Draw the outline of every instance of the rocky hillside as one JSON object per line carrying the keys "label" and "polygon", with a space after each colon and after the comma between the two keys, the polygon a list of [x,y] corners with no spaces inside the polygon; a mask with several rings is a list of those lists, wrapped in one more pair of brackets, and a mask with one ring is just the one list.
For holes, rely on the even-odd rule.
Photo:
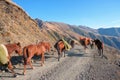
{"label": "rocky hillside", "polygon": [[0,43],[6,43],[10,41],[11,43],[16,42],[21,42],[23,46],[30,43],[36,43],[37,40],[51,40],[47,38],[49,38],[49,36],[47,36],[43,33],[41,31],[36,22],[32,19],[31,19],[30,15],[29,17],[27,13],[26,15],[26,12],[17,5],[12,2],[11,2],[7,0],[0,0]]}
{"label": "rocky hillside", "polygon": [[67,39],[72,39],[77,40],[78,39],[80,35],[77,33],[73,31],[72,30],[69,25],[69,24],[62,23],[56,22],[46,22],[39,19],[35,19],[39,26],[42,31],[46,32],[47,35],[48,33],[50,37],[56,40],[57,40],[63,37]]}

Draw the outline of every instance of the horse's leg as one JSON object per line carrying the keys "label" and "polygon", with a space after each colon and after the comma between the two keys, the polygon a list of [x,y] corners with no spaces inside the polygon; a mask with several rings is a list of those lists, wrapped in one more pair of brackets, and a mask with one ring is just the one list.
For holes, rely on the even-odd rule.
{"label": "horse's leg", "polygon": [[26,67],[27,63],[27,59],[24,55],[23,59],[24,61],[24,66],[23,75],[27,74],[26,73]]}
{"label": "horse's leg", "polygon": [[32,65],[31,60],[32,56],[27,59],[27,64],[28,62],[30,66],[33,70],[34,69]]}
{"label": "horse's leg", "polygon": [[65,56],[65,50],[64,52],[64,58]]}
{"label": "horse's leg", "polygon": [[17,77],[17,74],[14,72],[13,67],[11,61],[10,62],[11,57],[9,55],[8,59],[9,59],[8,65],[8,69],[11,70],[14,77]]}
{"label": "horse's leg", "polygon": [[30,60],[29,64],[32,69],[34,69],[34,66],[33,68],[32,64]]}
{"label": "horse's leg", "polygon": [[23,76],[24,75],[26,74],[26,65],[28,64],[24,64]]}
{"label": "horse's leg", "polygon": [[101,58],[103,58],[103,49],[101,49]]}
{"label": "horse's leg", "polygon": [[45,61],[45,57],[43,52],[43,65]]}
{"label": "horse's leg", "polygon": [[103,57],[102,50],[103,49],[99,49],[99,56],[102,57]]}
{"label": "horse's leg", "polygon": [[60,57],[62,57],[64,53],[64,51],[61,51],[60,53]]}
{"label": "horse's leg", "polygon": [[11,63],[11,61],[9,61],[8,64],[8,69],[11,70],[14,77],[17,77],[17,74],[14,72],[13,67]]}
{"label": "horse's leg", "polygon": [[60,61],[61,53],[61,49],[57,46],[58,57],[58,61]]}
{"label": "horse's leg", "polygon": [[98,56],[101,56],[101,52],[99,48],[98,51]]}
{"label": "horse's leg", "polygon": [[44,53],[42,51],[41,57],[42,55],[41,62],[41,66],[43,66],[44,60]]}
{"label": "horse's leg", "polygon": [[27,74],[26,73],[26,66],[29,64],[32,69],[34,69],[31,62],[31,58],[29,61],[28,59],[24,61],[24,66],[23,75]]}
{"label": "horse's leg", "polygon": [[61,54],[59,50],[58,52],[58,61],[60,61],[60,55],[61,57],[60,53]]}
{"label": "horse's leg", "polygon": [[85,44],[84,49],[86,54],[86,48],[87,48]]}
{"label": "horse's leg", "polygon": [[65,56],[65,50],[63,51],[64,53],[64,58]]}
{"label": "horse's leg", "polygon": [[98,56],[101,56],[101,53],[99,48],[98,51]]}
{"label": "horse's leg", "polygon": [[31,66],[32,70],[33,68],[30,63],[30,59],[29,61],[28,58],[24,61],[24,66],[23,75],[27,74],[26,73],[26,66],[29,64]]}

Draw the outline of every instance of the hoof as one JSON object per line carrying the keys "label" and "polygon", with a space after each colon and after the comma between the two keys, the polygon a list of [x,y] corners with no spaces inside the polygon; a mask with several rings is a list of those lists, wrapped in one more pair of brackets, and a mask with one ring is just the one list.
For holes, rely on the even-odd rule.
{"label": "hoof", "polygon": [[43,66],[43,63],[41,63],[41,66]]}
{"label": "hoof", "polygon": [[23,76],[24,75],[27,73],[23,72]]}
{"label": "hoof", "polygon": [[35,67],[32,67],[32,69],[35,69]]}
{"label": "hoof", "polygon": [[13,77],[20,77],[16,74],[14,74]]}
{"label": "hoof", "polygon": [[5,73],[5,70],[1,71],[4,73]]}

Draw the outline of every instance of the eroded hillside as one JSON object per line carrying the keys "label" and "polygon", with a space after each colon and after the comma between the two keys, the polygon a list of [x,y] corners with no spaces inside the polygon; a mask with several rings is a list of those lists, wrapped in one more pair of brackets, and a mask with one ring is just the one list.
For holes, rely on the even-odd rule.
{"label": "eroded hillside", "polygon": [[36,22],[29,16],[26,13],[23,9],[19,7],[15,4],[5,0],[0,0],[0,43],[7,43],[9,40],[11,43],[16,42],[21,42],[23,46],[29,43],[35,43],[38,39],[39,41],[42,40],[48,40],[49,37],[42,33],[39,28]]}

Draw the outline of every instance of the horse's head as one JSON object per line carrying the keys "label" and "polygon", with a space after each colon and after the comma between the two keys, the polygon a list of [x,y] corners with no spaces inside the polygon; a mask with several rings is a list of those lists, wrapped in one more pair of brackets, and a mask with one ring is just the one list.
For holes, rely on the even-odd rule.
{"label": "horse's head", "polygon": [[20,42],[19,42],[17,43],[16,44],[16,48],[15,52],[19,54],[20,55],[22,55],[22,48]]}
{"label": "horse's head", "polygon": [[95,39],[93,41],[95,44],[99,44],[97,43],[101,41],[99,39]]}

